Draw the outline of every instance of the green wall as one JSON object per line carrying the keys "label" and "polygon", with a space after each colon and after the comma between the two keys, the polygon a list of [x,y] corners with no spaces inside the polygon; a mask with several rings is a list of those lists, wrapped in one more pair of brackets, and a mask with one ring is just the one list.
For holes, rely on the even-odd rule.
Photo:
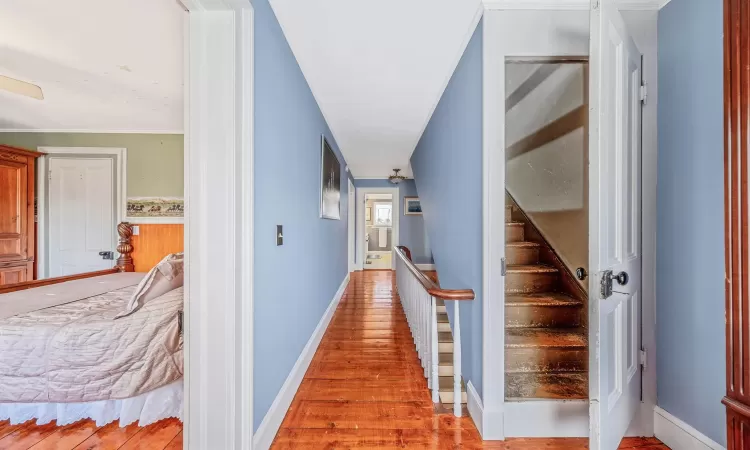
{"label": "green wall", "polygon": [[62,147],[109,147],[126,148],[128,160],[127,171],[127,197],[184,197],[184,156],[183,135],[171,134],[108,134],[86,133],[36,133],[0,132],[0,144],[36,150],[39,146]]}

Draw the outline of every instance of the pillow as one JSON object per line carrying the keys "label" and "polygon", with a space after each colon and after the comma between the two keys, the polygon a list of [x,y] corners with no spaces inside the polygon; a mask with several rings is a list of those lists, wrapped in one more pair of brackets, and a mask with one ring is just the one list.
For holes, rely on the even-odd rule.
{"label": "pillow", "polygon": [[137,311],[147,302],[183,285],[184,279],[184,272],[183,268],[184,256],[183,252],[168,255],[152,268],[139,284],[129,301],[124,311],[115,316],[115,319],[127,316]]}

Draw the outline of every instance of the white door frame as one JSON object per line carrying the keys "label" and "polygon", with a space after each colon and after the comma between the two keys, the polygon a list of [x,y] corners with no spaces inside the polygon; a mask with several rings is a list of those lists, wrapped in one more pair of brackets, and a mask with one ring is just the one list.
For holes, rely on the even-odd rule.
{"label": "white door frame", "polygon": [[[505,145],[504,127],[496,124],[505,124],[505,58],[510,57],[565,55],[553,49],[560,43],[540,40],[533,45],[545,44],[545,48],[527,52],[514,52],[515,44],[499,38],[503,32],[489,16],[494,13],[516,9],[542,11],[589,11],[589,0],[572,0],[563,5],[552,2],[518,2],[514,0],[484,0],[483,53],[483,246],[485,250],[483,256],[483,396],[472,395],[472,386],[468,387],[468,408],[484,440],[502,440],[514,433],[505,429],[506,415],[520,417],[522,402],[509,403],[514,409],[509,411],[504,399],[504,326],[504,280],[498,269],[504,250],[504,180],[504,157]],[[653,436],[654,410],[656,403],[656,326],[655,317],[656,295],[656,187],[657,137],[656,16],[659,5],[650,3],[639,9],[635,6],[624,14],[626,23],[632,28],[633,37],[644,56],[643,74],[648,84],[649,98],[643,108],[642,149],[642,243],[643,247],[642,292],[643,346],[648,349],[646,369],[643,373],[643,400],[641,409],[628,432],[628,436]],[[529,418],[537,429],[544,418],[537,415]],[[573,402],[558,402],[558,414],[564,414],[564,410],[559,408],[572,406]],[[571,56],[587,54],[588,41],[584,41],[585,51]],[[588,31],[588,17],[585,21]]]}
{"label": "white door frame", "polygon": [[348,178],[348,223],[347,227],[348,231],[348,270],[350,273],[356,269],[356,213],[356,191],[351,178]]}
{"label": "white door frame", "polygon": [[[115,183],[115,203],[114,207],[116,224],[122,221],[125,215],[127,184],[127,148],[93,147],[57,147],[41,146],[36,149],[46,154],[37,158],[37,175],[36,186],[37,208],[37,222],[38,232],[43,238],[37,240],[37,275],[39,279],[48,277],[48,237],[45,233],[48,228],[48,193],[49,185],[48,180],[49,160],[54,157],[69,157],[90,155],[114,157],[116,178]],[[115,232],[112,249],[116,248],[118,241]]]}
{"label": "white door frame", "polygon": [[[364,235],[365,233],[365,196],[368,194],[391,194],[393,206],[393,220],[392,243],[393,251],[399,244],[400,200],[398,186],[391,188],[356,188],[356,220],[357,224],[356,243],[357,253],[359,256],[355,265],[357,270],[363,270],[366,252]],[[392,264],[392,269],[395,269],[395,264]]]}
{"label": "white door frame", "polygon": [[249,0],[181,0],[188,11],[185,38],[185,192],[186,209],[185,232],[185,374],[184,433],[186,449],[251,449],[253,433],[253,130],[254,123],[253,110],[253,8]]}

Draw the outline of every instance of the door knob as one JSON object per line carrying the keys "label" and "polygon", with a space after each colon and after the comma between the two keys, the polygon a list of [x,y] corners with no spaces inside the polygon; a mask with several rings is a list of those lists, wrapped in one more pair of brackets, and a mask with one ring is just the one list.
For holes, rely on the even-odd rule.
{"label": "door knob", "polygon": [[105,260],[114,260],[114,252],[110,251],[103,251],[99,252],[99,256],[100,256]]}
{"label": "door knob", "polygon": [[586,270],[582,267],[580,267],[576,269],[576,277],[580,280],[584,280],[586,279],[588,275]]}
{"label": "door knob", "polygon": [[623,286],[627,284],[629,280],[629,277],[627,273],[623,271],[622,270],[619,274],[615,275],[612,276],[613,280],[617,280],[618,284],[623,285]]}

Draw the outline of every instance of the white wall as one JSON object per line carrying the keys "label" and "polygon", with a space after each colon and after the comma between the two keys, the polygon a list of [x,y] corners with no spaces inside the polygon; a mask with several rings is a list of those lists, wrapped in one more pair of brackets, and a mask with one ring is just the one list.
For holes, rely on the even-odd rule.
{"label": "white wall", "polygon": [[[506,113],[506,189],[572,272],[578,267],[588,268],[587,132],[585,108],[586,88],[586,63],[518,63],[510,62],[505,64],[506,78],[506,98],[513,97],[516,90],[526,90],[521,84],[538,70],[552,72],[549,76],[531,90]],[[558,137],[541,145],[533,141],[550,133],[541,131],[546,127]],[[575,129],[563,122],[574,122]],[[588,283],[579,281],[585,290]],[[574,118],[561,120],[565,115]]]}

